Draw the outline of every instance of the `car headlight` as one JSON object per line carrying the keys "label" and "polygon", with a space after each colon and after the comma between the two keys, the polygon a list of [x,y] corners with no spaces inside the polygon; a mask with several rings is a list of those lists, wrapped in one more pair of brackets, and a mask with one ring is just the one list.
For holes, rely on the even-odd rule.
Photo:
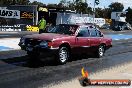
{"label": "car headlight", "polygon": [[48,42],[44,41],[43,40],[40,44],[40,46],[47,47],[48,47]]}

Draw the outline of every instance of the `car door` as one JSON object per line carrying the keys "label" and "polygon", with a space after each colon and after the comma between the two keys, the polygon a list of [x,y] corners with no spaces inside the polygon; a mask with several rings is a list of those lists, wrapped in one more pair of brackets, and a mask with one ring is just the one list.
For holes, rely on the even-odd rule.
{"label": "car door", "polygon": [[91,51],[93,51],[97,50],[97,49],[100,44],[102,39],[101,34],[101,32],[96,29],[91,29],[90,32],[90,41]]}
{"label": "car door", "polygon": [[75,42],[76,47],[75,52],[81,54],[82,53],[86,53],[89,47],[89,36],[90,34],[87,27],[81,27],[78,32],[76,38],[76,44]]}

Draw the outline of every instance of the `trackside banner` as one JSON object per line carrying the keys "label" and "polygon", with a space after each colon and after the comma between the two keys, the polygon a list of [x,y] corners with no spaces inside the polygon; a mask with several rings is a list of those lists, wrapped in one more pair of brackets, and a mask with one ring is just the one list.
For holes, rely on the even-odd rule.
{"label": "trackside banner", "polygon": [[25,26],[27,25],[21,25],[17,24],[15,25],[0,25],[0,31],[25,31]]}
{"label": "trackside banner", "polygon": [[8,10],[7,7],[0,7],[0,17],[7,18],[11,18],[20,19],[20,11],[18,10]]}

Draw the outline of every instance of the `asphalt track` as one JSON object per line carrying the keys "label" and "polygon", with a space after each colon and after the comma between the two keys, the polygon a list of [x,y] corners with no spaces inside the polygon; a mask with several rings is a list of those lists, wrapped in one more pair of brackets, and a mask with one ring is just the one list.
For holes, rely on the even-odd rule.
{"label": "asphalt track", "polygon": [[[113,43],[113,47],[107,51],[106,52],[104,57],[99,59],[94,57],[95,56],[83,57],[78,57],[76,58],[64,65],[60,65],[54,64],[53,60],[46,60],[42,62],[33,62],[27,61],[28,56],[27,58],[25,51],[16,50],[18,51],[10,51],[0,52],[1,57],[2,56],[0,62],[0,88],[37,88],[39,87],[48,88],[50,84],[51,85],[59,83],[64,81],[68,81],[76,77],[79,77],[81,74],[81,68],[84,67],[88,70],[90,74],[92,74],[99,71],[106,70],[107,70],[113,67],[130,62],[132,62],[132,39],[122,39],[118,40],[114,40]],[[15,57],[15,54],[20,55],[19,57],[13,58],[14,55]],[[125,34],[130,35],[130,32],[126,33],[122,33]],[[7,55],[8,53],[8,56],[4,56]],[[6,59],[2,59],[2,58],[4,58]],[[23,55],[22,57],[20,56]]]}

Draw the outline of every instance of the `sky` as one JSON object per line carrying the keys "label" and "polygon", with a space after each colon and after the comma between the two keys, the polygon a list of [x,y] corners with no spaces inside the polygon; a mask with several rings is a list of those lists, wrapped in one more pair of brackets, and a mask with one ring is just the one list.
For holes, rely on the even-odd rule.
{"label": "sky", "polygon": [[[107,8],[112,2],[119,2],[123,4],[126,10],[128,7],[132,7],[132,0],[99,0],[100,1],[100,4],[97,6],[96,7]],[[46,4],[52,3],[52,4],[55,4],[60,2],[60,0],[36,0],[40,2],[42,2]],[[93,5],[94,4],[94,0],[87,0],[87,2],[89,6],[92,7],[95,6]],[[32,2],[32,1],[35,1],[35,0],[30,0]],[[67,1],[70,1],[70,0],[67,0]],[[72,0],[71,0],[72,1]]]}

